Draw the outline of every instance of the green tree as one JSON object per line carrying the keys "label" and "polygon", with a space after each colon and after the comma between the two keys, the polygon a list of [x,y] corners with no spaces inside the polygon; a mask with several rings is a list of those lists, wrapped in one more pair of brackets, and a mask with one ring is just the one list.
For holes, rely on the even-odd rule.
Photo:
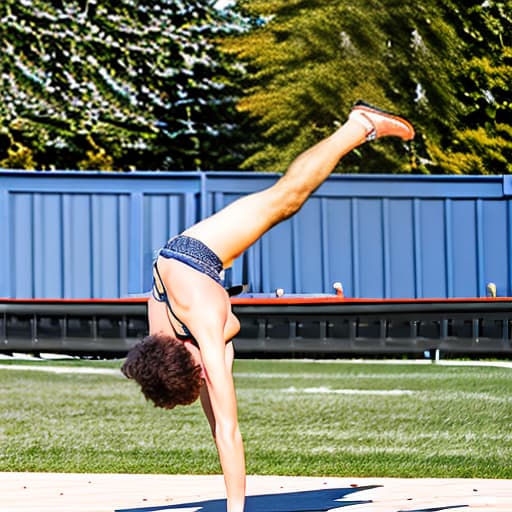
{"label": "green tree", "polygon": [[6,156],[10,143],[29,148],[39,168],[164,169],[188,170],[192,169],[235,168],[242,157],[225,142],[234,135],[243,119],[235,107],[238,66],[218,50],[217,38],[242,27],[240,20],[226,11],[215,9],[213,0],[120,0],[116,2],[105,0],[4,0],[0,6],[1,87],[0,108],[3,152]]}
{"label": "green tree", "polygon": [[[476,25],[495,31],[493,50],[497,49],[505,29],[511,32],[506,9],[494,9],[491,14],[485,3],[471,11],[475,19],[466,20],[467,8],[458,8],[455,2],[440,0],[412,4],[389,0],[382,2],[366,0],[340,2],[332,0],[245,0],[241,5],[255,21],[253,31],[228,40],[227,47],[244,61],[251,71],[252,85],[239,106],[258,119],[263,131],[262,142],[243,165],[261,170],[283,170],[290,159],[310,144],[331,132],[344,118],[354,100],[362,98],[407,115],[414,123],[418,132],[417,140],[409,151],[400,141],[378,142],[362,147],[344,160],[340,168],[345,172],[454,172],[446,166],[452,155],[443,153],[455,143],[454,133],[466,125],[475,110],[474,101],[468,94],[466,66],[477,66],[482,72],[481,61],[474,61],[474,46],[479,47],[482,58],[490,51],[486,40],[472,35]],[[510,70],[493,51],[493,70],[500,75],[501,86]],[[485,99],[487,92],[473,79],[471,93]],[[509,131],[503,122],[499,128],[501,135]],[[480,129],[482,120],[476,120],[474,130]],[[467,133],[466,144],[477,133]],[[510,87],[506,84],[503,90],[505,97]],[[484,72],[485,81],[492,79]]]}
{"label": "green tree", "polygon": [[465,57],[460,63],[456,76],[458,86],[458,97],[466,106],[465,114],[452,127],[452,137],[439,146],[430,144],[428,148],[438,168],[444,172],[470,174],[499,174],[512,172],[512,104],[511,94],[512,74],[512,2],[498,2],[486,0],[485,2],[465,2],[464,7],[459,9],[455,4],[450,8],[457,18],[454,25],[466,45]]}

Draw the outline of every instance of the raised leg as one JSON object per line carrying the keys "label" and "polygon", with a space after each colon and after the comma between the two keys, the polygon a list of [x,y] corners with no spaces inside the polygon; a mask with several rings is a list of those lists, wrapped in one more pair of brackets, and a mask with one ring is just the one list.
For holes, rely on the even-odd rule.
{"label": "raised leg", "polygon": [[210,217],[187,229],[184,233],[200,240],[212,249],[221,259],[225,267],[262,236],[270,228],[297,212],[312,193],[325,181],[341,158],[363,142],[383,136],[398,136],[406,140],[415,136],[411,125],[401,118],[381,111],[365,104],[363,109],[359,104],[354,107],[347,122],[330,136],[304,152],[294,160],[284,175],[272,186],[262,191],[243,197],[227,206]]}

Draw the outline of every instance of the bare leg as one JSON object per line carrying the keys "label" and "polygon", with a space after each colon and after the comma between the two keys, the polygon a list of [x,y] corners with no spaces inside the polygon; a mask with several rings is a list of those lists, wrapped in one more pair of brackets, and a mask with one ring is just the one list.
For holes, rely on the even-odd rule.
{"label": "bare leg", "polygon": [[334,133],[297,157],[290,166],[285,175],[272,186],[262,191],[241,198],[210,217],[187,229],[184,233],[200,240],[213,250],[221,259],[225,266],[230,266],[231,262],[263,235],[270,228],[297,212],[312,193],[325,181],[341,158],[353,149],[367,140],[380,136],[393,135],[411,139],[414,134],[412,127],[408,124],[394,128],[392,123],[397,123],[397,116],[388,116],[362,109],[364,111],[363,118],[358,110],[349,120]]}

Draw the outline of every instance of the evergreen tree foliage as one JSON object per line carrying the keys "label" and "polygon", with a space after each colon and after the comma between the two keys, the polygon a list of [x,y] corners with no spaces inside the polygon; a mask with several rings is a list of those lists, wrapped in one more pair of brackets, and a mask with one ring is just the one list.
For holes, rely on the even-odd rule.
{"label": "evergreen tree foliage", "polygon": [[[506,97],[510,95],[510,3],[486,1],[468,8],[450,0],[405,3],[394,0],[375,1],[371,0],[244,0],[240,5],[254,21],[254,28],[250,32],[228,40],[227,48],[245,62],[251,73],[252,85],[239,107],[257,118],[263,130],[262,142],[244,164],[249,169],[282,171],[293,157],[308,146],[329,133],[344,120],[353,102],[360,98],[405,115],[413,121],[419,133],[411,151],[399,141],[389,140],[362,147],[343,161],[340,170],[350,172],[502,172],[506,167],[502,151],[508,151],[510,123],[496,114],[511,109]],[[486,155],[476,156],[483,147]]]}
{"label": "evergreen tree foliage", "polygon": [[[6,166],[36,165],[40,168],[127,169],[166,169],[181,170],[235,168],[242,156],[227,143],[243,120],[235,109],[237,66],[218,50],[217,38],[241,28],[239,19],[215,8],[213,0],[4,0],[0,4],[1,85],[0,108],[0,158]],[[22,148],[29,149],[32,157],[21,159],[17,152]]]}

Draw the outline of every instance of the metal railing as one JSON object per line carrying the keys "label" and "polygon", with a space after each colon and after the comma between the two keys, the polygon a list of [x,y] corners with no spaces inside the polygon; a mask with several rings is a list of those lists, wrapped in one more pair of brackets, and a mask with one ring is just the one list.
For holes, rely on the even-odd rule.
{"label": "metal railing", "polygon": [[[233,299],[233,309],[241,322],[241,331],[234,341],[237,356],[288,357],[325,357],[401,355],[406,356],[428,356],[438,351],[448,354],[475,356],[489,355],[508,357],[512,356],[512,301],[508,299],[421,301],[401,301],[327,300],[284,296],[280,298],[260,300],[249,298]],[[146,301],[142,299],[127,301],[0,301],[0,352],[60,353],[104,357],[121,357],[147,333]]]}

